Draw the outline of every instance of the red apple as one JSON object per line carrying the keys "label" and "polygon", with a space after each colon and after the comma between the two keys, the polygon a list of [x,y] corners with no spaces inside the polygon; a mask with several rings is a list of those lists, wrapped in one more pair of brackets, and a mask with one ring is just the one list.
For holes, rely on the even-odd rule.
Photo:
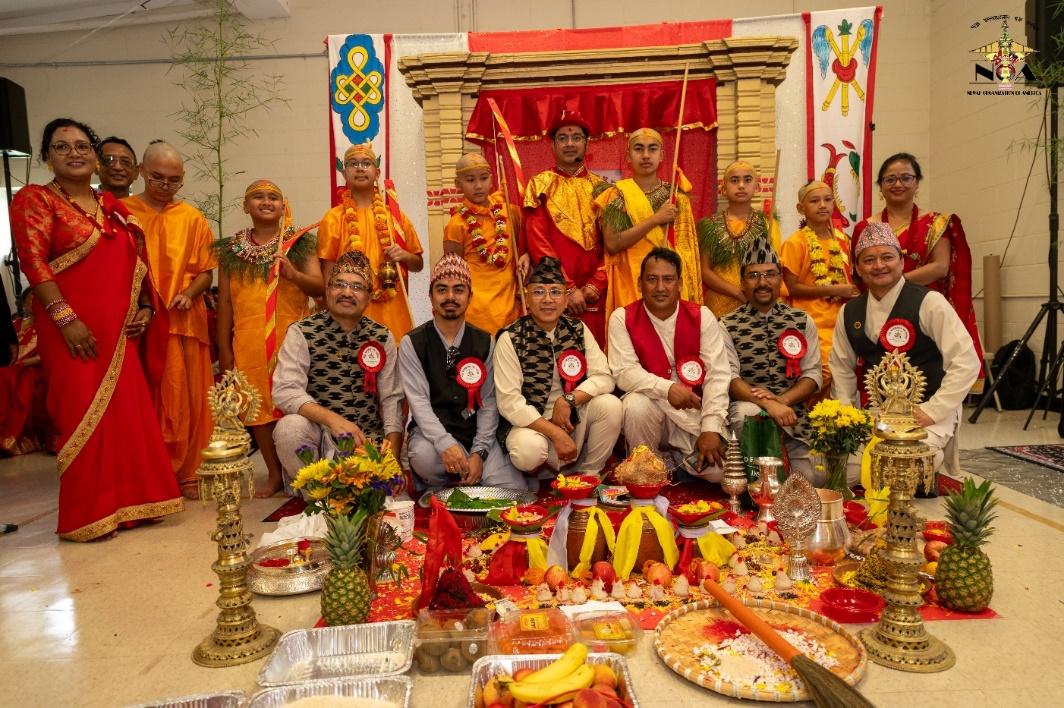
{"label": "red apple", "polygon": [[644,565],[644,577],[647,582],[653,584],[657,584],[667,588],[671,586],[673,575],[668,566],[663,563],[657,562],[653,562]]}
{"label": "red apple", "polygon": [[923,550],[925,558],[928,562],[938,561],[941,554],[949,545],[943,541],[936,541],[938,540],[926,542]]}
{"label": "red apple", "polygon": [[592,578],[602,580],[604,585],[604,590],[611,593],[613,584],[617,578],[616,573],[611,563],[607,561],[598,561],[591,566]]}
{"label": "red apple", "polygon": [[559,566],[550,566],[547,570],[544,576],[544,581],[552,591],[557,591],[558,588],[567,581],[567,575],[564,569]]}

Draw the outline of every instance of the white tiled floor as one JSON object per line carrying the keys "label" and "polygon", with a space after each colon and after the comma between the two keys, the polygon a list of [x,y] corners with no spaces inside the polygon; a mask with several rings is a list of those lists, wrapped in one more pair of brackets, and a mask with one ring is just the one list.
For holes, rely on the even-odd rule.
{"label": "white tiled floor", "polygon": [[[215,552],[207,537],[215,519],[211,508],[194,501],[185,512],[155,526],[122,532],[112,541],[82,545],[58,542],[54,536],[56,485],[53,457],[37,455],[0,461],[0,522],[19,523],[20,531],[0,538],[0,706],[113,706],[162,697],[224,689],[254,690],[260,662],[230,669],[203,669],[190,662],[192,648],[213,629],[217,588],[210,566]],[[995,566],[996,592],[992,606],[1002,615],[996,620],[936,622],[927,627],[956,650],[958,665],[947,673],[927,675],[899,673],[871,665],[860,688],[878,707],[955,706],[961,708],[1058,705],[1064,703],[1064,681],[1058,667],[1064,651],[1064,614],[1061,610],[1064,582],[1064,510],[999,486],[1002,504],[989,550]],[[645,707],[729,703],[677,677],[655,658],[651,633],[630,660],[636,688]],[[1027,411],[1000,414],[988,409],[977,424],[962,427],[962,447],[1058,442],[1055,413],[1043,422],[1039,412],[1028,431],[1019,430]],[[291,598],[255,598],[255,608],[263,621],[283,630],[310,627],[319,615],[316,594]],[[464,705],[468,682],[465,678],[419,677],[415,672],[415,705],[448,708]],[[259,521],[282,502],[279,498],[245,502],[245,528],[256,535],[274,526]],[[924,515],[941,519],[940,501],[919,501]]]}

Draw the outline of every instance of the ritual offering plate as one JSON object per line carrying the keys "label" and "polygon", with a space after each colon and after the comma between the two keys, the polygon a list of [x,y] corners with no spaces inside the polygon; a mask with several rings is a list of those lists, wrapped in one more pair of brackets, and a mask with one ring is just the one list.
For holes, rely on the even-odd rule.
{"label": "ritual offering plate", "polygon": [[723,505],[718,502],[710,502],[703,499],[669,507],[669,512],[681,525],[694,528],[708,525],[710,521],[723,515],[726,511]]}
{"label": "ritual offering plate", "polygon": [[[512,676],[521,669],[540,670],[553,663],[561,657],[561,653],[534,655],[492,655],[481,658],[473,665],[467,705],[468,708],[484,708],[486,695],[485,687],[499,675]],[[616,678],[616,693],[633,708],[639,708],[640,704],[635,694],[631,677],[625,658],[618,653],[590,653],[586,656],[585,663],[593,666],[598,664],[609,666]]]}
{"label": "ritual offering plate", "polygon": [[520,506],[513,506],[499,514],[502,521],[515,531],[522,533],[528,533],[540,530],[550,514],[547,508],[538,504],[529,504]]}
{"label": "ritual offering plate", "polygon": [[536,500],[536,495],[531,492],[484,486],[470,486],[468,487],[456,487],[426,491],[419,499],[418,504],[423,508],[429,508],[431,499],[434,494],[451,512],[484,514],[493,509],[504,509],[512,506],[530,504]]}
{"label": "ritual offering plate", "polygon": [[838,622],[859,623],[870,623],[878,621],[880,614],[885,604],[884,599],[875,593],[859,588],[840,587],[825,589],[820,596],[825,614]]}
{"label": "ritual offering plate", "polygon": [[289,631],[282,636],[257,677],[258,684],[267,688],[323,679],[364,676],[389,676],[405,673],[412,665],[415,621],[403,620]]}
{"label": "ritual offering plate", "polygon": [[278,596],[296,595],[321,589],[325,577],[332,567],[322,540],[318,538],[288,539],[257,549],[250,553],[247,574],[247,586],[252,592],[263,595]]}
{"label": "ritual offering plate", "polygon": [[283,707],[302,708],[405,708],[411,707],[412,679],[404,676],[325,680],[266,689],[255,694],[248,704],[248,708],[279,708]]}
{"label": "ritual offering plate", "polygon": [[551,488],[558,492],[564,498],[568,500],[579,499],[584,499],[590,497],[599,483],[598,477],[591,475],[567,476],[563,475],[559,475],[551,484]]}
{"label": "ritual offering plate", "polygon": [[631,497],[626,487],[622,485],[612,485],[600,487],[598,495],[600,503],[605,506],[617,508],[628,508]]}
{"label": "ritual offering plate", "polygon": [[248,698],[242,691],[226,691],[224,692],[197,694],[159,700],[126,707],[129,708],[240,708]]}
{"label": "ritual offering plate", "polygon": [[[809,701],[810,694],[796,672],[714,600],[702,600],[674,610],[661,621],[655,632],[655,649],[664,663],[687,680],[721,694],[736,698],[780,702]],[[842,678],[848,684],[855,685],[865,673],[867,659],[865,648],[856,637],[828,618],[805,609],[766,600],[748,599],[743,602],[804,654]]]}

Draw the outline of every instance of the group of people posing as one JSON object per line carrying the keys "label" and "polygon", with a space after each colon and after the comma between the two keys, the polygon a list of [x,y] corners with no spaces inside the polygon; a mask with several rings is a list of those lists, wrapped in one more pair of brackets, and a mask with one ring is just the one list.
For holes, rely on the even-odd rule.
{"label": "group of people posing", "polygon": [[[378,159],[369,145],[355,145],[343,155],[343,198],[315,225],[297,229],[278,183],[256,179],[246,189],[243,205],[252,225],[231,236],[214,239],[204,215],[176,196],[185,179],[181,155],[165,141],[150,144],[141,158],[121,139],[98,140],[91,127],[61,118],[46,126],[40,154],[55,175],[48,185],[23,187],[12,206],[14,235],[33,294],[40,358],[48,374],[48,408],[59,436],[60,537],[87,541],[182,508],[181,497],[195,498],[198,460],[212,427],[205,396],[213,375],[204,294],[219,271],[216,339],[220,368],[243,370],[265,398],[257,419],[248,421],[270,472],[264,496],[288,487],[301,465],[295,450],[307,446],[329,456],[340,434],[404,446],[412,470],[423,485],[484,484],[520,489],[553,473],[601,473],[619,438],[673,457],[694,475],[719,481],[727,442],[750,415],[767,414],[781,427],[793,467],[813,477],[805,412],[813,401],[830,393],[843,402],[861,404],[862,371],[893,348],[904,348],[929,381],[917,416],[939,458],[959,424],[960,406],[981,369],[970,296],[970,256],[957,218],[923,211],[913,204],[921,169],[911,154],[888,158],[878,174],[886,209],[856,227],[853,243],[835,224],[835,198],[828,184],[810,181],[797,195],[803,228],[780,245],[777,223],[752,207],[758,177],[749,163],[735,162],[723,172],[720,212],[696,221],[682,173],[673,183],[658,178],[664,148],[660,133],[644,127],[627,136],[631,177],[611,183],[590,172],[583,161],[591,129],[580,115],[563,111],[548,132],[556,165],[530,179],[519,207],[496,189],[490,164],[478,153],[465,154],[456,164],[455,183],[463,196],[444,232],[444,254],[429,278],[433,319],[414,327],[406,284],[407,273],[425,267],[418,234],[390,191],[379,187]],[[145,180],[142,193],[129,194],[138,173]],[[94,172],[105,190],[91,189]]]}

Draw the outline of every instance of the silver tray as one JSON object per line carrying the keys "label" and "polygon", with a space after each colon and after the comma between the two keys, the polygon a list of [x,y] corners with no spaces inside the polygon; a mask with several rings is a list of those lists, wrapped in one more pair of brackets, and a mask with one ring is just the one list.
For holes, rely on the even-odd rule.
{"label": "silver tray", "polygon": [[[459,487],[468,495],[473,498],[498,500],[509,500],[521,505],[534,503],[538,497],[530,491],[521,491],[496,487],[482,486]],[[434,494],[444,505],[456,487],[425,491],[417,503],[423,508],[429,508],[431,498]],[[452,512],[486,514],[491,509],[447,508]]]}
{"label": "silver tray", "polygon": [[282,686],[316,680],[371,676],[376,677],[402,674],[409,670],[413,661],[413,641],[415,624],[413,620],[396,621],[296,630],[284,633],[257,676],[258,684],[265,687]]}
{"label": "silver tray", "polygon": [[332,566],[327,552],[321,539],[311,537],[306,539],[311,542],[311,560],[303,564],[276,568],[262,567],[256,563],[271,556],[285,556],[288,549],[295,549],[301,538],[288,539],[257,549],[250,554],[247,569],[247,586],[252,592],[263,595],[280,596],[295,595],[320,590]]}
{"label": "silver tray", "polygon": [[189,695],[180,697],[170,698],[127,706],[127,708],[238,708],[243,705],[247,697],[243,691],[230,691]]}
{"label": "silver tray", "polygon": [[[523,668],[541,669],[561,657],[561,654],[543,654],[539,655],[491,655],[482,657],[473,664],[471,681],[468,696],[468,708],[476,708],[475,698],[477,689],[484,687],[491,678],[500,673],[512,674],[517,670]],[[589,653],[586,660],[587,664],[606,664],[610,666],[618,678],[618,693],[627,699],[633,708],[639,708],[640,704],[636,696],[626,660],[622,655],[615,653]]]}
{"label": "silver tray", "polygon": [[411,705],[412,679],[404,676],[351,679],[334,679],[266,689],[255,694],[251,699],[248,708],[279,708],[299,699],[317,696],[334,696],[372,698],[393,702],[399,708],[407,708]]}

